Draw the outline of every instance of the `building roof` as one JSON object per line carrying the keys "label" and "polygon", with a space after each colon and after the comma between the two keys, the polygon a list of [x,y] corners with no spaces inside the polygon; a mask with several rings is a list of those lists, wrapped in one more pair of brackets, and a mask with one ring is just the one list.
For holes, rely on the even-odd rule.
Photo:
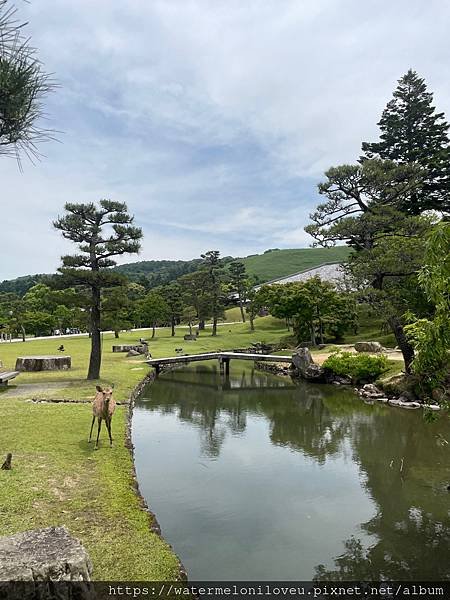
{"label": "building roof", "polygon": [[259,290],[263,285],[280,284],[301,281],[305,281],[315,276],[319,276],[324,281],[329,281],[333,283],[339,281],[343,278],[342,263],[337,263],[328,262],[312,268],[303,270],[294,274],[271,280],[258,285],[253,289]]}

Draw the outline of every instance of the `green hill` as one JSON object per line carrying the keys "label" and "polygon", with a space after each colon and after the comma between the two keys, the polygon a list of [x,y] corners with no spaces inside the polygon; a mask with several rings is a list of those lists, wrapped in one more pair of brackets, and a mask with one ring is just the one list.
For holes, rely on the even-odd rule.
{"label": "green hill", "polygon": [[[342,262],[349,256],[349,249],[343,246],[326,249],[322,248],[294,249],[279,250],[279,249],[268,250],[264,253],[237,259],[243,262],[246,266],[248,273],[257,277],[259,282],[264,282],[273,279],[293,274],[306,269],[315,267],[327,262]],[[201,259],[197,258],[189,261],[175,261],[167,260],[134,262],[115,267],[115,269],[133,281],[140,283],[148,288],[168,283],[187,273],[197,270],[202,264]],[[53,275],[40,275],[29,275],[10,280],[0,281],[0,292],[13,292],[23,296],[30,287],[40,282],[49,283]],[[224,266],[233,260],[230,256],[221,258]]]}
{"label": "green hill", "polygon": [[349,247],[341,246],[330,248],[287,249],[283,250],[276,249],[267,251],[263,254],[259,255],[252,255],[240,260],[245,264],[248,273],[257,277],[259,282],[263,282],[293,274],[300,271],[315,267],[328,262],[343,262],[348,258],[350,251]]}

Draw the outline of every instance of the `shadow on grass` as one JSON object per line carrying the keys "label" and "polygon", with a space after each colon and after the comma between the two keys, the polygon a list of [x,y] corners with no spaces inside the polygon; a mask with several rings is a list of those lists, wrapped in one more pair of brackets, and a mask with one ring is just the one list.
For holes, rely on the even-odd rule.
{"label": "shadow on grass", "polygon": [[93,432],[93,436],[91,442],[88,442],[88,436],[89,430],[87,431],[86,440],[80,440],[78,444],[79,447],[85,456],[90,456],[95,453],[96,454],[102,450],[115,451],[116,443],[113,437],[113,445],[114,446],[110,447],[109,440],[108,438],[104,439],[103,436],[103,427],[101,432],[98,446],[98,450],[95,450],[96,433]]}
{"label": "shadow on grass", "polygon": [[10,385],[6,386],[0,386],[0,395],[9,391],[13,391],[14,390],[19,386],[15,385]]}

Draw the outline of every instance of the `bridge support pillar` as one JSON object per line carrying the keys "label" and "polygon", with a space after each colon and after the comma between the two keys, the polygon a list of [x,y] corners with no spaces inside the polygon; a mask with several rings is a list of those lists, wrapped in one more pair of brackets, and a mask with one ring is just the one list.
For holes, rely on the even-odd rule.
{"label": "bridge support pillar", "polygon": [[219,357],[219,371],[221,376],[226,375],[224,376],[228,377],[230,373],[230,358]]}

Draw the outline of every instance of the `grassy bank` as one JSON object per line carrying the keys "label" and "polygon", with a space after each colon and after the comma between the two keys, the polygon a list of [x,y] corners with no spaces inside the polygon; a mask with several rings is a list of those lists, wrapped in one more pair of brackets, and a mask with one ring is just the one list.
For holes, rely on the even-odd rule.
{"label": "grassy bank", "polygon": [[[131,455],[125,445],[127,406],[118,406],[113,422],[114,449],[108,447],[104,430],[100,448],[96,453],[87,441],[91,419],[90,404],[68,403],[32,403],[31,398],[89,402],[93,397],[95,382],[85,381],[89,354],[89,338],[64,338],[66,353],[72,357],[72,370],[57,372],[21,373],[11,386],[0,394],[0,457],[13,452],[13,470],[0,472],[0,536],[34,528],[64,524],[86,547],[93,561],[95,579],[149,580],[172,579],[177,576],[178,564],[176,557],[164,540],[149,530],[149,517],[141,508],[133,487]],[[154,357],[171,355],[181,346],[185,352],[199,352],[247,346],[254,341],[276,342],[286,332],[283,323],[268,317],[257,321],[257,330],[250,333],[248,323],[219,327],[219,335],[213,339],[208,330],[195,342],[184,342],[185,329],[179,329],[175,338],[170,337],[170,330],[158,330],[156,339],[149,343]],[[128,358],[123,354],[112,354],[111,347],[115,341],[113,334],[105,334],[102,373],[102,383],[115,383],[115,398],[120,401],[127,400],[136,384],[147,374],[148,368],[140,358]],[[49,339],[0,344],[0,357],[5,368],[14,368],[17,356],[55,353],[60,340]],[[139,337],[149,337],[150,331],[122,334],[119,343],[136,342]]]}

